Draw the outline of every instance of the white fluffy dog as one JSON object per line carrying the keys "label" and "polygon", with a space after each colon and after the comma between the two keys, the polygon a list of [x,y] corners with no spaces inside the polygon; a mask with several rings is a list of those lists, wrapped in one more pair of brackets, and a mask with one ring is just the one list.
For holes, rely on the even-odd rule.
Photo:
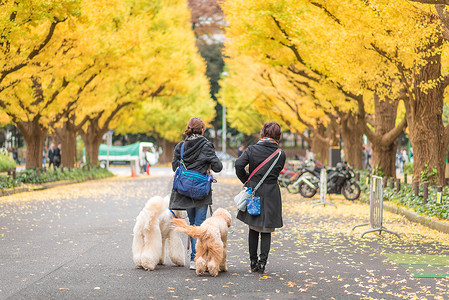
{"label": "white fluffy dog", "polygon": [[169,196],[164,197],[156,196],[150,199],[137,217],[133,232],[134,236],[132,245],[133,259],[137,267],[141,267],[147,270],[154,270],[157,264],[164,264],[165,260],[165,247],[167,239],[168,241],[168,254],[171,261],[178,266],[184,266],[185,262],[185,258],[184,247],[179,233],[173,230],[170,225],[170,221],[174,218],[182,218],[186,216],[186,211],[171,211],[168,209],[169,201]]}

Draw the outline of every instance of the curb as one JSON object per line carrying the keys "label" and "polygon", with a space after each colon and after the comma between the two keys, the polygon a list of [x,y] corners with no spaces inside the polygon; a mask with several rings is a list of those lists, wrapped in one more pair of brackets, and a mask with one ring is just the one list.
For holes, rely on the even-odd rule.
{"label": "curb", "polygon": [[406,208],[391,205],[384,202],[383,206],[385,210],[389,211],[389,212],[404,216],[409,220],[413,222],[418,223],[435,230],[449,234],[449,224],[436,220],[430,217],[420,215],[415,212],[405,209]]}
{"label": "curb", "polygon": [[75,180],[71,180],[59,181],[42,184],[31,186],[23,187],[1,191],[0,196],[0,197],[7,196],[20,193],[27,192],[39,191],[48,189],[64,185],[68,185],[85,182],[90,180],[91,179],[83,181],[80,182]]}
{"label": "curb", "polygon": [[14,189],[6,190],[2,190],[0,196],[0,197],[7,196],[15,194],[24,192],[28,192],[30,189],[27,187],[23,187]]}

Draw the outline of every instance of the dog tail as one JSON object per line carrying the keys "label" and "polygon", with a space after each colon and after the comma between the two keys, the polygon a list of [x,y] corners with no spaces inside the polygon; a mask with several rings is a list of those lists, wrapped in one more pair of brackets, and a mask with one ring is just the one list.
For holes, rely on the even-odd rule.
{"label": "dog tail", "polygon": [[187,225],[187,224],[184,219],[175,218],[170,221],[176,225],[175,231],[181,232],[185,233],[190,236],[197,239],[203,237],[208,234],[207,233],[207,229],[199,226],[191,225]]}

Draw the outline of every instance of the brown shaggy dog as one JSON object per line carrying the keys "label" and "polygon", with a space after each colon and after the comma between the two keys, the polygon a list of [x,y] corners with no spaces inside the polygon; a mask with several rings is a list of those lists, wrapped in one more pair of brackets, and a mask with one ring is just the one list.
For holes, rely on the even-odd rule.
{"label": "brown shaggy dog", "polygon": [[204,221],[201,226],[193,226],[187,225],[185,221],[181,219],[172,219],[172,223],[176,224],[176,231],[183,232],[192,237],[197,239],[195,260],[196,264],[196,274],[200,275],[207,271],[213,276],[217,276],[219,271],[227,271],[226,260],[226,254],[228,229],[231,225],[231,215],[226,209],[220,208],[214,212],[212,216]]}

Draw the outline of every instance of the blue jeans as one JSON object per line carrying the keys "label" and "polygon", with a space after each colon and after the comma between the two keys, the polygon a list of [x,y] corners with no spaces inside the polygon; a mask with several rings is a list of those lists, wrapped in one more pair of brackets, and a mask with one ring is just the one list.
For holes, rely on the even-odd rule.
{"label": "blue jeans", "polygon": [[[207,214],[208,205],[204,206],[186,209],[189,220],[190,225],[194,225],[199,226],[203,223],[206,218]],[[192,251],[191,254],[191,261],[193,261],[195,256],[196,251],[195,249],[196,243],[196,239],[192,238],[190,238]]]}

